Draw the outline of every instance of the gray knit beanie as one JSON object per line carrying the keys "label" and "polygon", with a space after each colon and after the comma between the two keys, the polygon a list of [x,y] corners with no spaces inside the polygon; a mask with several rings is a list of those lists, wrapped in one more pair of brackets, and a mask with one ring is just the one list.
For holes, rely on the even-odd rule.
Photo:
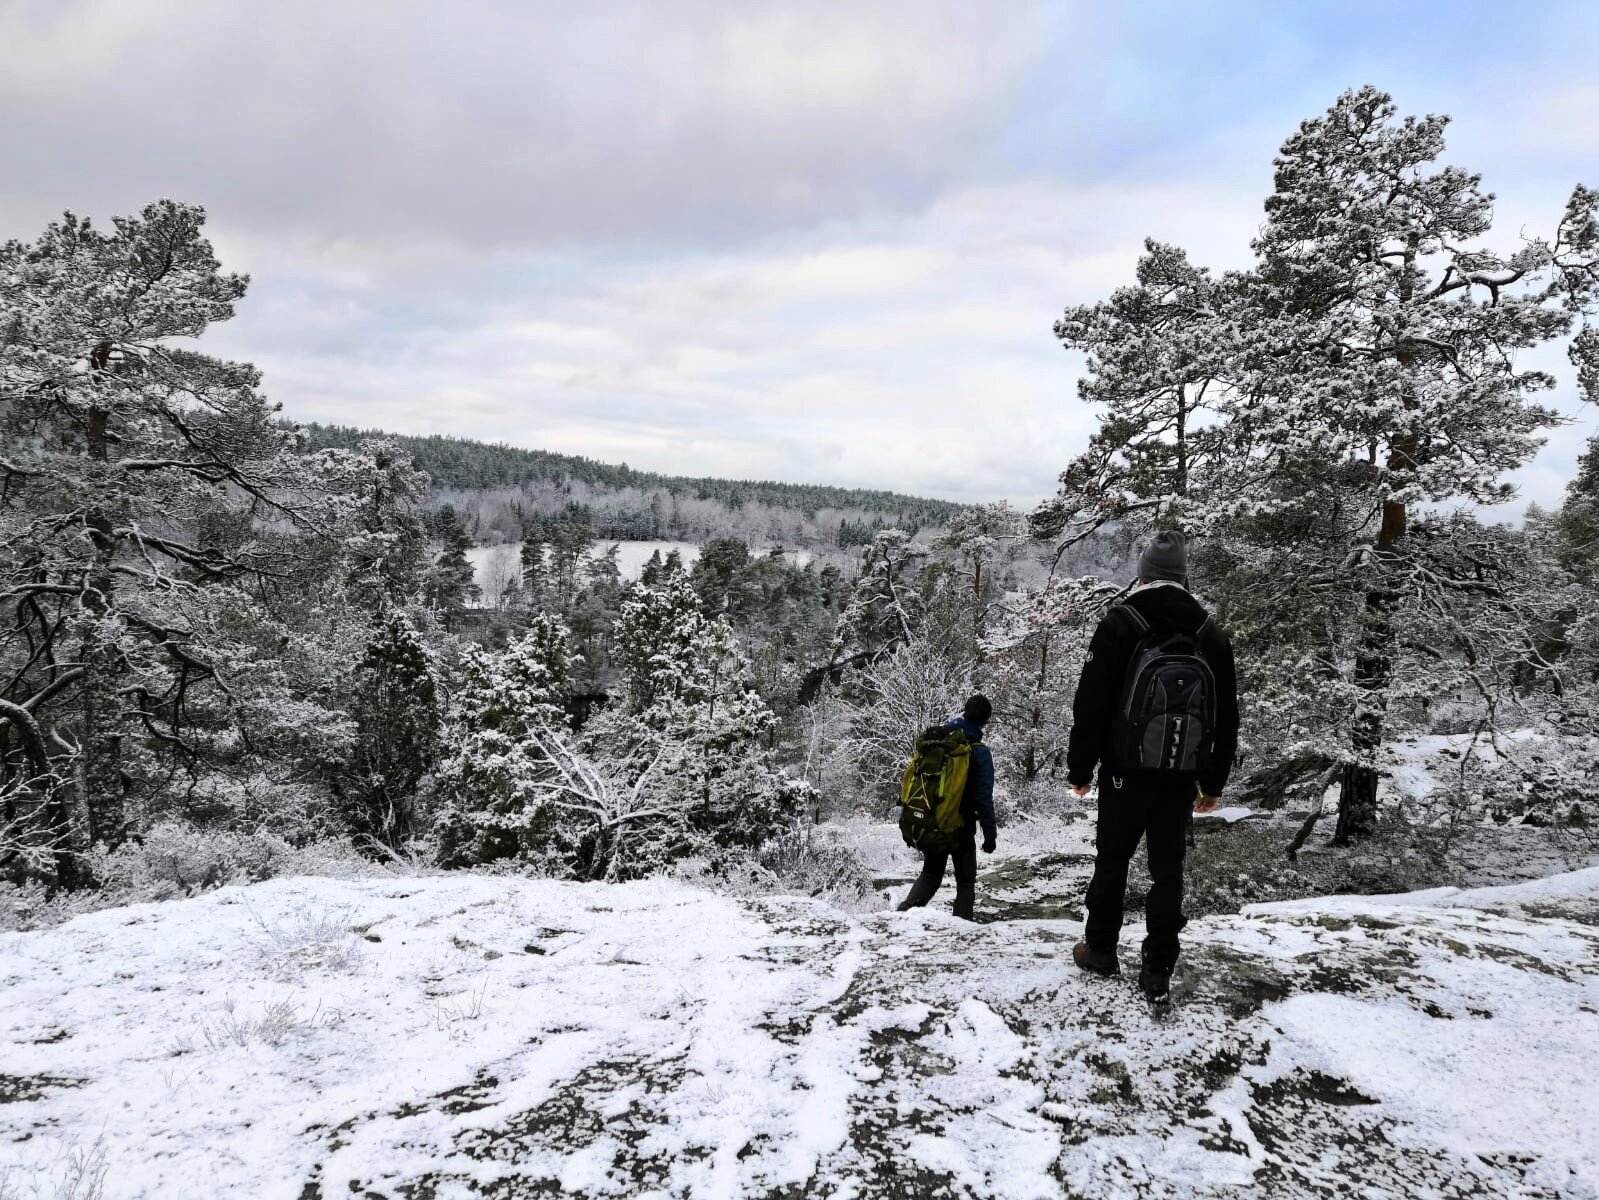
{"label": "gray knit beanie", "polygon": [[1140,557],[1138,568],[1138,578],[1143,581],[1169,580],[1186,585],[1188,573],[1186,543],[1183,533],[1176,531],[1162,531],[1155,534]]}

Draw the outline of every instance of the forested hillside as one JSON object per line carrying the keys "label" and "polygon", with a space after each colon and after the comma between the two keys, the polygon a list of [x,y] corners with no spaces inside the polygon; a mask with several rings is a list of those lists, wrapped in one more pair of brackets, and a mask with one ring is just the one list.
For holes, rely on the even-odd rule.
{"label": "forested hillside", "polygon": [[313,447],[351,450],[367,439],[386,439],[407,451],[418,470],[427,474],[436,493],[451,500],[476,538],[516,533],[508,515],[534,511],[549,517],[573,503],[583,507],[595,537],[626,540],[700,540],[738,534],[790,545],[831,545],[843,548],[867,543],[878,530],[895,527],[913,531],[945,524],[964,507],[953,502],[908,496],[887,491],[808,484],[671,476],[585,458],[443,435],[409,436],[311,422],[303,428]]}

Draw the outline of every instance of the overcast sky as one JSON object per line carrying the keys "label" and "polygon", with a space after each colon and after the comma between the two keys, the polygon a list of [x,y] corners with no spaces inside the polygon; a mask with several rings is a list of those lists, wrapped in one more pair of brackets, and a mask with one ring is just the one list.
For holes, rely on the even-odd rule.
{"label": "overcast sky", "polygon": [[[0,237],[32,238],[65,208],[105,222],[163,195],[204,204],[223,264],[254,277],[236,320],[207,334],[205,349],[255,362],[290,417],[500,440],[667,471],[875,486],[961,499],[1039,500],[1094,425],[1074,391],[1079,362],[1050,333],[1058,312],[1129,281],[1144,236],[1176,242],[1216,269],[1245,265],[1280,141],[1347,87],[1377,83],[1407,112],[1452,113],[1449,160],[1479,172],[1499,198],[1496,244],[1551,230],[1573,182],[1599,183],[1599,4],[1571,3],[1141,3],[803,2],[492,3],[323,0],[0,0]],[[1557,404],[1575,418],[1520,477],[1525,498],[1555,504],[1597,414],[1580,406],[1562,356]]]}

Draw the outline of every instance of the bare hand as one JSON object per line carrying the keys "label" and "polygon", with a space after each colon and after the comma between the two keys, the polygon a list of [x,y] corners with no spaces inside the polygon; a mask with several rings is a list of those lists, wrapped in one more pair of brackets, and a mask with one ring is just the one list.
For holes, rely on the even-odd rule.
{"label": "bare hand", "polygon": [[1087,795],[1090,789],[1090,785],[1085,784],[1083,785],[1073,785],[1071,789],[1074,794],[1079,797],[1083,797]]}
{"label": "bare hand", "polygon": [[1207,814],[1217,811],[1220,806],[1221,796],[1208,796],[1201,794],[1194,800],[1193,809],[1195,813]]}

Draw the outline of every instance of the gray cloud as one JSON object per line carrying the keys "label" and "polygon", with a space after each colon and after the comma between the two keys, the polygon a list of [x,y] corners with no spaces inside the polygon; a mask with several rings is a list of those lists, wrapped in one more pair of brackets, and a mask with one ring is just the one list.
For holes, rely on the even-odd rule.
{"label": "gray cloud", "polygon": [[956,176],[1009,110],[1009,88],[1038,52],[1034,14],[1018,6],[1001,22],[980,6],[948,2],[600,5],[296,0],[251,5],[195,4],[187,0],[48,0],[8,7],[0,17],[0,105],[15,118],[0,125],[0,152],[13,174],[4,199],[6,216],[35,225],[68,204],[97,212],[120,211],[166,193],[207,202],[235,231],[365,271],[482,248],[623,242],[653,246],[725,241],[870,210],[916,207]]}
{"label": "gray cloud", "polygon": [[[1144,235],[1177,242],[1213,268],[1245,264],[1279,140],[1344,86],[1375,77],[1410,111],[1454,111],[1451,159],[1480,170],[1503,196],[1497,245],[1546,228],[1593,153],[1598,95],[1581,54],[1519,43],[1515,88],[1484,88],[1471,55],[1499,69],[1502,42],[1460,32],[1438,64],[1400,28],[1380,63],[1348,37],[1342,15],[1311,6],[1286,40],[1265,27],[1256,8],[1180,13],[1149,55],[1151,15],[1134,6],[974,5],[954,0],[733,4],[696,0],[597,5],[351,0],[195,3],[191,0],[11,0],[0,5],[0,235],[28,237],[66,206],[101,220],[167,194],[207,204],[223,262],[255,277],[237,319],[207,335],[205,348],[260,364],[270,393],[295,417],[508,440],[667,470],[882,486],[969,499],[1042,497],[1094,424],[1074,393],[1079,360],[1059,350],[1049,326],[1065,304],[1095,300],[1129,279]],[[1564,360],[1551,356],[1563,384],[1555,399],[1577,418],[1521,476],[1527,497],[1555,504],[1595,415],[1578,409]],[[1421,12],[1398,22],[1413,33],[1432,18]]]}
{"label": "gray cloud", "polygon": [[463,288],[473,299],[464,315],[453,292],[417,287],[401,293],[409,304],[431,295],[429,315],[386,311],[393,295],[297,286],[266,276],[236,320],[209,338],[214,349],[250,357],[265,367],[270,388],[301,418],[335,418],[408,432],[459,431],[678,471],[893,486],[960,498],[1039,498],[1092,428],[1092,414],[1074,400],[1073,360],[1060,350],[1049,328],[1061,305],[1100,297],[1127,279],[1148,227],[1217,255],[1246,246],[1259,203],[1251,191],[1189,185],[1176,207],[1169,187],[1071,187],[1044,180],[957,190],[916,216],[860,222],[726,250],[656,259],[592,259],[579,268],[540,272],[536,255],[521,273],[499,264]]}

